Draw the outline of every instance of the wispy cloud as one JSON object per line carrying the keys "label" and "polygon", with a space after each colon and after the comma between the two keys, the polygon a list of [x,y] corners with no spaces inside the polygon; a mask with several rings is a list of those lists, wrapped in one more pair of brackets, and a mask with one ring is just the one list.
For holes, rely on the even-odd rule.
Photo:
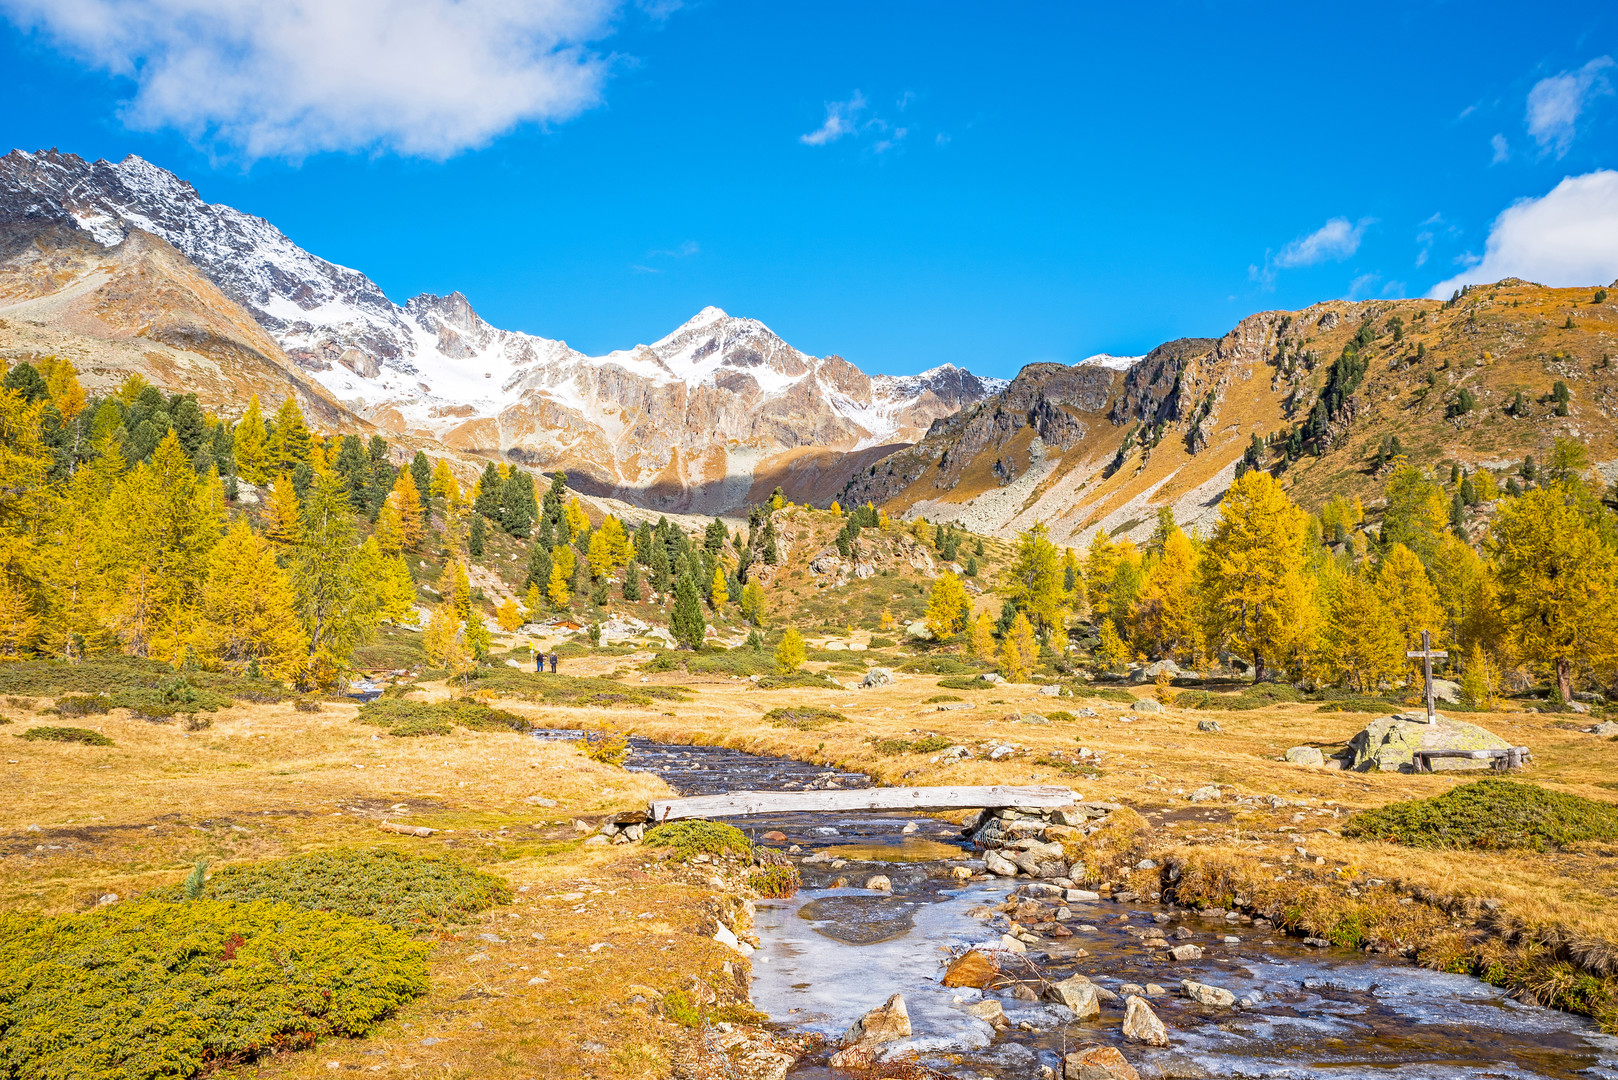
{"label": "wispy cloud", "polygon": [[1334,217],[1320,228],[1287,244],[1274,259],[1275,266],[1285,269],[1311,266],[1328,261],[1342,261],[1357,253],[1365,230],[1374,221],[1366,217],[1356,224],[1343,217]]}
{"label": "wispy cloud", "polygon": [[651,264],[658,260],[679,260],[689,258],[700,254],[701,248],[697,241],[687,240],[671,249],[653,249],[646,252],[646,263],[632,264],[631,268],[635,273],[660,274],[664,272],[664,268]]}
{"label": "wispy cloud", "polygon": [[809,146],[823,146],[838,140],[857,131],[860,117],[868,105],[862,93],[856,89],[847,101],[826,102],[826,116],[822,125],[815,130],[800,136],[799,141]]}
{"label": "wispy cloud", "polygon": [[133,82],[136,90],[122,117],[137,130],[175,129],[197,144],[246,158],[298,158],[322,151],[382,150],[438,160],[484,144],[518,124],[567,120],[599,102],[609,63],[587,46],[611,32],[615,0],[325,0],[315,3],[266,3],[261,0],[0,0],[0,12],[90,65]]}
{"label": "wispy cloud", "polygon": [[1602,170],[1564,179],[1544,196],[1520,200],[1502,212],[1492,225],[1482,259],[1473,258],[1465,271],[1435,285],[1428,295],[1443,299],[1462,285],[1493,282],[1506,277],[1517,277],[1554,287],[1604,285],[1618,278],[1618,171]]}
{"label": "wispy cloud", "polygon": [[1490,140],[1492,151],[1491,166],[1503,163],[1510,159],[1510,148],[1506,137],[1501,133],[1496,133]]}
{"label": "wispy cloud", "polygon": [[1604,55],[1590,61],[1578,69],[1542,79],[1533,86],[1527,97],[1526,125],[1529,135],[1534,138],[1544,152],[1552,152],[1559,158],[1567,153],[1575,139],[1580,115],[1593,99],[1614,92],[1604,71],[1615,63],[1612,57]]}

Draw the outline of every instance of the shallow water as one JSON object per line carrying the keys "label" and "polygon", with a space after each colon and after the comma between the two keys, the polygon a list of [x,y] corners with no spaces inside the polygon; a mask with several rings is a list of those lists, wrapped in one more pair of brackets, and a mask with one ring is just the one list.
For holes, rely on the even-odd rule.
{"label": "shallow water", "polygon": [[[1183,912],[1155,925],[1153,904],[1071,903],[1073,937],[1030,948],[1029,957],[1048,980],[1079,972],[1111,990],[1123,983],[1159,983],[1171,992],[1151,1001],[1174,1041],[1166,1050],[1126,1044],[1121,1037],[1122,1007],[1105,1004],[1099,1021],[1077,1024],[1063,1008],[995,992],[1014,1028],[1000,1032],[962,1010],[984,992],[938,986],[948,955],[972,945],[999,942],[1004,916],[986,922],[968,912],[1003,901],[1014,881],[956,883],[947,869],[973,861],[957,830],[932,819],[895,813],[750,817],[733,821],[754,836],[778,829],[816,861],[799,864],[806,887],[790,899],[758,902],[752,992],[754,1004],[782,1025],[838,1036],[860,1015],[896,992],[905,996],[914,1036],[890,1048],[956,1077],[1037,1077],[1040,1064],[1059,1068],[1063,1051],[1085,1041],[1118,1045],[1144,1076],[1344,1080],[1368,1076],[1400,1080],[1455,1080],[1459,1078],[1618,1078],[1618,1043],[1584,1018],[1518,1003],[1476,979],[1427,971],[1397,958],[1306,946],[1292,939]],[[684,795],[800,787],[829,778],[821,766],[715,748],[666,746],[634,739],[630,768],[657,772]],[[1206,955],[1189,964],[1163,961],[1129,931],[1153,924],[1169,934],[1183,923]],[[1256,1000],[1252,1009],[1206,1009],[1174,994],[1182,977],[1209,983]],[[892,893],[833,886],[840,878],[856,887],[876,873],[891,880]],[[845,1077],[810,1062],[793,1071],[798,1080]],[[842,773],[830,776],[841,787],[864,786],[866,777]]]}

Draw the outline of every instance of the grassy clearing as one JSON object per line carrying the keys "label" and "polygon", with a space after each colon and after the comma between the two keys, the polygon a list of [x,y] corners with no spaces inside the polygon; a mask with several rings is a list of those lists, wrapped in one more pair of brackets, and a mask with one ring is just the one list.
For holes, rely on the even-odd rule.
{"label": "grassy clearing", "polygon": [[540,674],[508,667],[484,668],[477,677],[467,682],[467,687],[539,703],[583,708],[594,707],[629,706],[649,707],[659,702],[686,700],[692,692],[683,687],[664,685],[633,685],[602,675]]}
{"label": "grassy clearing", "polygon": [[529,720],[514,713],[468,698],[447,701],[429,702],[391,698],[383,698],[363,705],[355,716],[356,721],[383,727],[391,735],[404,737],[448,734],[454,725],[477,731],[503,731],[528,732],[534,727]]}
{"label": "grassy clearing", "polygon": [[1618,804],[1547,790],[1539,786],[1499,779],[1485,779],[1431,798],[1396,803],[1356,814],[1342,829],[1345,837],[1431,848],[1540,851],[1563,850],[1586,841],[1618,839]]}

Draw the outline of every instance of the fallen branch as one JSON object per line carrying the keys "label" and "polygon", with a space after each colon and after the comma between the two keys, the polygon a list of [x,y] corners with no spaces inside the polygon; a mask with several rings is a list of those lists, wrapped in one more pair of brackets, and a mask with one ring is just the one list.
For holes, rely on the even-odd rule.
{"label": "fallen branch", "polygon": [[428,837],[434,834],[437,830],[428,827],[399,824],[383,821],[379,827],[384,831],[392,833],[421,837]]}

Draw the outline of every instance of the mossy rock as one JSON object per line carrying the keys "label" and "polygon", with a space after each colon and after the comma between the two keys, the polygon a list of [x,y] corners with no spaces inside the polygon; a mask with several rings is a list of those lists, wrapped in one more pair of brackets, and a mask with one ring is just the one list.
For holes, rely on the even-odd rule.
{"label": "mossy rock", "polygon": [[[1349,741],[1351,757],[1349,768],[1359,771],[1411,771],[1414,766],[1414,753],[1418,750],[1468,750],[1509,749],[1513,744],[1477,725],[1440,716],[1431,724],[1412,718],[1420,714],[1405,713],[1378,718]],[[1438,758],[1431,761],[1433,771],[1451,771],[1489,768],[1489,760]]]}

